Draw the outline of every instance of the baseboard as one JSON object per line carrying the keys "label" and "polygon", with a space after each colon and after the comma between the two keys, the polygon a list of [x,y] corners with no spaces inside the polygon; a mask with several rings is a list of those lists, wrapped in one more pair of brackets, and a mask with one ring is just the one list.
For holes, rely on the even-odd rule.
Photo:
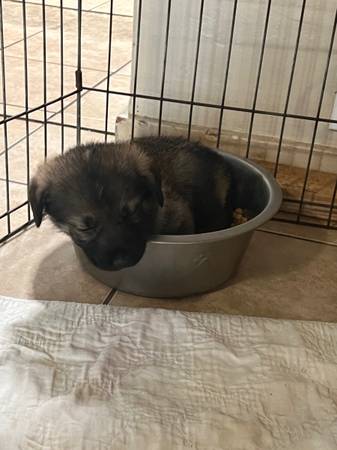
{"label": "baseboard", "polygon": [[[304,169],[307,167],[311,144],[290,140],[283,140],[279,160],[280,164]],[[278,137],[257,135],[253,135],[250,148],[249,157],[256,160],[266,161],[272,163],[276,162],[279,146],[279,141]],[[310,169],[323,172],[337,174],[337,149],[327,145],[316,144],[311,159]],[[231,130],[222,130],[221,137],[220,147],[226,151],[242,157],[246,157],[247,143],[247,133]],[[142,117],[136,117],[134,123],[134,136],[154,135],[158,134],[158,121]],[[193,126],[191,138],[196,139],[212,147],[216,147],[217,141],[217,130]],[[131,134],[132,120],[126,113],[118,116],[116,122],[116,140],[128,140]],[[176,123],[163,121],[161,127],[161,134],[180,136],[186,136],[188,129],[187,125]]]}

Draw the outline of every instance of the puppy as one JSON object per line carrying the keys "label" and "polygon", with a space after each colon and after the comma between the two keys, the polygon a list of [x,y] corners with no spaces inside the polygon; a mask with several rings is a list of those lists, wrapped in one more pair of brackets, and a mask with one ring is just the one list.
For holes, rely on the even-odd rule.
{"label": "puppy", "polygon": [[231,182],[230,171],[222,157],[217,153],[199,144],[189,142],[179,138],[161,138],[148,137],[136,139],[132,142],[112,144],[93,143],[76,147],[42,165],[30,183],[29,198],[36,225],[40,226],[45,211],[56,225],[70,236],[75,243],[82,248],[90,260],[99,268],[107,270],[117,270],[134,265],[140,260],[150,237],[155,234],[187,234],[209,232],[229,227],[232,217],[232,210],[229,200]]}

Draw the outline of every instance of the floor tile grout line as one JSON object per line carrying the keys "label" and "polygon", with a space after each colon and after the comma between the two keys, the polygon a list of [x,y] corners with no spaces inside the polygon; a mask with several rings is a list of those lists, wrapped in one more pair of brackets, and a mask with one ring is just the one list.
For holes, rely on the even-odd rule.
{"label": "floor tile grout line", "polygon": [[[8,152],[17,145],[24,141],[26,138],[27,140],[27,135],[24,135],[15,142],[13,144],[9,145],[7,150]],[[43,127],[45,125],[40,125],[42,126],[39,126],[35,129],[30,132],[28,136],[30,137],[32,135]],[[0,152],[0,157],[4,155],[6,152],[7,151],[4,151]]]}
{"label": "floor tile grout line", "polygon": [[[109,74],[109,77],[117,75],[120,71],[124,69],[126,66],[132,62],[132,60],[129,60],[129,61],[123,64],[117,69]],[[94,88],[98,86],[105,81],[106,81],[107,77],[106,75],[105,77],[100,80],[93,85]],[[49,118],[53,118],[55,114],[58,114],[62,111],[60,110],[56,111],[49,111],[51,115]],[[67,106],[63,109],[65,110],[66,109],[73,104],[74,104],[75,100],[66,105]],[[23,106],[12,104],[7,104],[9,105],[18,108],[23,108]],[[87,93],[91,92],[87,90],[82,94],[83,98]],[[129,75],[124,75],[127,76]]]}
{"label": "floor tile grout line", "polygon": [[[116,75],[128,65],[131,64],[132,60],[129,60],[129,61],[123,64],[117,69],[111,72],[109,76],[111,77],[112,76]],[[9,106],[22,109],[24,108],[24,106],[11,103],[6,103],[8,107]],[[94,84],[93,87],[97,87],[98,86],[105,81],[107,77],[105,77]],[[100,70],[94,71],[99,72],[106,73],[106,71]],[[54,111],[48,110],[52,114],[56,112]],[[37,62],[41,62],[43,61],[37,60],[33,60]],[[129,77],[129,75],[123,75],[121,76]],[[61,112],[60,111],[59,109],[56,113],[57,113]],[[92,69],[84,69],[87,70],[94,70]],[[68,66],[70,67],[74,67],[75,69],[75,66]],[[0,102],[1,105],[4,102]],[[51,63],[54,64],[58,64],[56,63]],[[67,105],[66,109],[69,105]]]}
{"label": "floor tile grout line", "polygon": [[[117,69],[116,70],[111,72],[109,76],[111,77],[112,76],[116,75],[128,65],[131,64],[132,60],[129,60],[129,61],[125,63]],[[11,103],[7,103],[6,102],[7,106],[23,109],[24,109],[24,106]],[[94,84],[93,87],[97,87],[98,86],[105,81],[107,77],[104,78],[97,82],[97,84]],[[58,114],[61,110],[55,111],[47,110],[50,114],[54,114],[54,113]],[[94,71],[99,72],[106,73],[106,71],[100,70]],[[126,77],[130,77],[131,76],[124,74],[126,75],[121,75]],[[35,59],[32,61],[41,62],[40,60],[35,60]],[[70,104],[69,104],[63,109],[67,109]],[[94,69],[89,69],[83,68],[86,70],[92,70]],[[52,63],[52,64],[56,64],[60,66],[60,65],[56,63]],[[74,67],[75,69],[75,66],[67,66],[70,67]],[[0,102],[0,105],[4,103]],[[16,142],[15,144],[12,145],[16,145]],[[1,152],[0,157],[2,154]]]}
{"label": "floor tile grout line", "polygon": [[[133,60],[129,60],[128,62],[122,65],[117,69],[111,72],[109,76],[115,75],[129,64]],[[15,146],[19,144],[27,138],[27,136],[23,136],[15,142],[9,146],[8,150],[12,149]],[[47,118],[49,119],[54,117],[62,111],[59,110],[55,112],[51,112],[51,115]],[[98,86],[108,78],[106,77],[100,80],[100,81],[93,85],[94,88]],[[36,132],[40,130],[43,125],[32,131],[29,135],[30,136]],[[70,102],[64,109],[64,110],[70,107],[75,102]],[[9,0],[9,2],[14,3],[22,3],[19,1],[13,0]],[[39,31],[33,35],[29,36],[29,38],[39,34],[43,31]],[[80,97],[84,97],[89,91],[85,91]],[[96,70],[89,68],[83,68],[86,70]],[[0,152],[0,158],[4,153],[5,152]],[[29,3],[33,5],[38,5],[35,3],[31,2]],[[98,5],[94,8],[101,6],[105,3]],[[105,71],[97,70],[99,72],[105,73]],[[51,62],[47,62],[53,64],[58,64]],[[72,67],[74,66],[66,65],[68,67]],[[18,43],[22,42],[23,38],[22,40],[17,42]],[[55,27],[55,31],[58,27]],[[8,57],[12,57],[9,54]],[[40,60],[34,60],[37,62]],[[53,5],[48,5],[51,6]]]}
{"label": "floor tile grout line", "polygon": [[[17,145],[24,141],[26,138],[27,140],[27,135],[24,135],[12,144],[8,146],[7,152],[8,151],[9,151]],[[40,128],[40,126],[34,130],[30,132],[28,136],[30,136],[36,131],[42,127],[44,126],[42,124]],[[0,152],[0,157],[4,155],[6,153],[5,149],[4,151]]]}
{"label": "floor tile grout line", "polygon": [[[98,7],[103,6],[107,1],[97,5],[92,8],[86,10],[82,9],[82,12],[90,12],[94,9]],[[48,8],[60,9],[60,6],[58,5],[53,5],[47,3],[47,1],[45,5],[47,9]],[[39,7],[42,4],[32,1],[26,1],[26,4]],[[7,0],[7,2],[12,3],[22,4],[22,0]],[[63,6],[63,10],[70,10],[77,11],[77,8],[71,7]]]}
{"label": "floor tile grout line", "polygon": [[[103,15],[110,15],[110,13],[109,12],[99,11],[95,11],[95,9],[100,7],[104,5],[104,4],[109,2],[103,2],[90,9],[84,10],[82,8],[82,13],[91,13]],[[123,17],[128,18],[133,18],[133,15],[124,14],[118,13],[114,13],[113,16]],[[63,10],[65,10],[77,12],[77,8],[67,7],[63,7]],[[59,9],[61,8],[57,5],[50,5],[46,4],[46,7]],[[26,4],[35,5],[35,6],[39,6],[39,4],[34,2],[28,1],[26,1]],[[21,0],[8,0],[9,2],[14,3],[21,4]]]}
{"label": "floor tile grout line", "polygon": [[24,228],[17,232],[13,235],[1,243],[0,244],[0,250],[4,246],[8,244],[17,238],[19,238],[21,235],[35,227],[35,223],[33,221],[32,223],[24,224]]}
{"label": "floor tile grout line", "polygon": [[[106,81],[107,78],[115,75],[129,64],[132,60],[130,60],[126,63],[125,63],[121,66],[116,71],[112,71],[109,75],[106,76],[102,79],[93,85],[92,87],[95,88],[105,81]],[[75,98],[75,100],[66,105],[67,106],[63,109],[65,110],[67,109],[75,103],[76,103],[77,100]],[[90,90],[85,90],[81,96],[81,98],[82,98],[90,92]],[[51,115],[49,118],[49,119],[54,117],[62,111],[60,110]]]}
{"label": "floor tile grout line", "polygon": [[[110,4],[110,1],[105,1],[91,9],[90,10],[89,12],[99,14],[106,15],[110,16],[110,12],[98,11],[94,11],[98,8],[106,4]],[[112,14],[113,16],[129,18],[133,18],[133,13],[132,15],[119,13],[114,13]]]}
{"label": "floor tile grout line", "polygon": [[[24,38],[20,39],[12,43],[5,46],[4,49],[5,50],[6,50],[11,47],[23,41],[25,39],[22,39]],[[27,35],[27,40],[41,33],[43,31],[39,31],[37,32],[36,32],[28,36]],[[4,50],[2,49],[4,48],[0,48],[0,51]],[[6,54],[6,58],[8,57]]]}
{"label": "floor tile grout line", "polygon": [[[110,1],[105,1],[96,6],[92,8],[91,8],[89,12],[101,14],[108,15],[110,15],[110,12],[99,11],[95,11],[96,9],[101,7],[102,6],[106,4],[110,4]],[[133,15],[113,13],[112,15],[115,16],[124,17],[133,18]]]}
{"label": "floor tile grout line", "polygon": [[[82,70],[86,70],[89,71],[106,73],[106,70],[99,69],[95,69],[90,67],[84,67],[86,66],[82,67]],[[23,60],[24,58],[18,56],[8,55],[6,56],[6,60],[9,58],[20,59],[18,60]],[[38,62],[43,62],[42,60],[34,58],[27,58],[27,61]],[[47,66],[48,64],[60,66],[60,64],[56,62],[47,60]],[[63,64],[64,67],[72,68],[75,70],[76,70],[76,66],[69,64]],[[129,64],[131,61],[130,59]],[[22,42],[20,41],[19,41],[17,42]],[[115,70],[120,70],[118,69],[117,69]]]}
{"label": "floor tile grout line", "polygon": [[[109,76],[113,76],[117,74],[118,74],[118,72],[124,69],[132,60],[129,60],[129,61],[121,66],[116,70],[112,72],[111,72]],[[12,144],[8,147],[8,151],[9,151],[15,146],[19,144],[27,138],[27,136],[23,136],[17,141],[13,144]],[[106,76],[98,82],[93,85],[92,87],[97,87],[107,79],[107,76]],[[61,112],[61,110],[54,112],[53,111],[49,117],[48,115],[48,119],[51,119]],[[45,125],[41,125],[31,132],[29,135],[30,136],[32,135],[41,129]],[[75,100],[66,105],[64,109],[65,110],[67,109],[74,104],[77,100],[75,98]],[[91,91],[87,90],[81,95],[81,99]],[[1,152],[0,153],[0,157],[4,155],[5,151]]]}
{"label": "floor tile grout line", "polygon": [[[104,2],[90,9],[86,10],[82,10],[82,12],[87,13],[93,13],[104,14],[109,15],[109,13],[100,12],[98,11],[94,11],[94,9],[104,5],[104,4],[108,2]],[[9,48],[22,42],[24,39],[22,38],[4,47],[5,50]],[[27,41],[28,40],[42,33],[42,30],[41,30],[27,36]],[[112,16],[129,18],[133,18],[133,16],[118,14],[114,14]],[[55,25],[48,28],[55,31],[61,27],[59,25]],[[7,0],[11,3],[20,4],[23,2],[19,0]],[[38,3],[30,2],[26,2],[26,4],[38,6],[40,5]],[[62,9],[76,11],[78,10],[74,8],[65,7]],[[55,5],[46,5],[46,7],[57,8],[59,9],[59,6]],[[87,68],[83,67],[84,69],[89,70],[94,70],[96,69]],[[64,22],[67,22],[71,20],[76,20],[70,18]],[[65,64],[66,67],[76,67],[69,65]],[[9,55],[6,57],[13,57],[15,56]],[[4,49],[0,48],[0,52]],[[97,70],[97,71],[105,72],[101,70]],[[34,59],[27,58],[30,60],[34,60]],[[57,64],[52,62],[51,62],[53,64]]]}
{"label": "floor tile grout line", "polygon": [[118,292],[118,290],[114,289],[110,289],[109,291],[103,299],[101,303],[103,305],[110,305],[111,302],[115,297]]}
{"label": "floor tile grout line", "polygon": [[[20,112],[22,112],[22,108],[24,111],[24,105],[20,105],[12,103],[8,103],[7,101],[6,106],[7,106],[15,108],[20,109]],[[55,111],[46,110],[51,113]],[[4,104],[3,103],[1,100],[0,105]],[[0,116],[3,116],[2,112],[1,114],[0,112]],[[7,116],[10,116],[10,114],[7,114]],[[34,109],[34,106],[33,107]]]}
{"label": "floor tile grout line", "polygon": [[260,228],[255,231],[270,234],[280,237],[283,237],[287,238],[300,240],[311,243],[316,244],[325,245],[335,247],[337,247],[337,242],[331,241],[325,241],[320,239],[304,237],[304,236],[297,235],[290,233],[283,232],[275,230],[271,230]]}
{"label": "floor tile grout line", "polygon": [[111,305],[112,303],[119,293],[119,290],[117,289],[115,289],[115,291],[112,296],[108,304]]}
{"label": "floor tile grout line", "polygon": [[[27,183],[22,182],[9,179],[9,181],[8,179],[9,183],[17,184],[23,186],[27,186]],[[7,180],[1,177],[0,176],[0,181],[2,181],[6,182]]]}
{"label": "floor tile grout line", "polygon": [[[257,229],[256,231],[275,235],[281,237],[285,237],[290,239],[303,240],[303,241],[315,244],[324,245],[332,247],[337,247],[337,242],[331,241],[325,241],[316,239],[306,238],[302,236],[294,235],[290,233],[286,233],[269,230],[263,229]],[[118,289],[110,289],[106,296],[102,298],[101,304],[110,305],[114,298],[118,295],[119,291]],[[32,224],[27,227],[24,231],[29,229],[34,225]],[[2,178],[0,181],[4,181]],[[11,183],[16,183],[15,181]],[[14,239],[17,235],[13,237]]]}
{"label": "floor tile grout line", "polygon": [[109,1],[106,0],[101,3],[92,8],[90,8],[90,12],[95,12],[94,10],[103,6],[106,4],[110,3],[111,0]]}
{"label": "floor tile grout line", "polygon": [[[24,41],[24,37],[4,47],[5,50]],[[43,32],[42,28],[41,30],[27,36],[27,40],[28,40],[42,33]],[[55,31],[59,29],[61,25],[49,25],[48,28],[53,31]],[[22,0],[9,0],[7,1],[11,3],[22,4]],[[26,1],[26,4],[34,5],[38,7],[40,5],[36,3]],[[65,22],[71,21],[69,20],[75,20],[70,18],[67,20],[66,18]],[[0,52],[4,49],[0,48]]]}

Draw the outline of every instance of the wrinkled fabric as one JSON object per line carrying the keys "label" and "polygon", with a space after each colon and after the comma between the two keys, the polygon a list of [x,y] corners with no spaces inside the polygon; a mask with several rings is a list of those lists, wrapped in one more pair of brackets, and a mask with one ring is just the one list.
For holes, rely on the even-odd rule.
{"label": "wrinkled fabric", "polygon": [[283,449],[300,450],[336,450],[337,444],[337,325],[327,323],[274,320],[245,317],[145,309],[137,309],[55,302],[25,301],[0,298],[0,449],[13,450],[124,450],[218,449],[243,450]]}

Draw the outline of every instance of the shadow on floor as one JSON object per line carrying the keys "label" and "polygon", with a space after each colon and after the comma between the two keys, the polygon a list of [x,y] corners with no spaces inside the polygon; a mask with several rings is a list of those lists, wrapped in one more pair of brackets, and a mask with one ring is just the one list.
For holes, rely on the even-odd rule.
{"label": "shadow on floor", "polygon": [[71,241],[63,243],[42,260],[39,266],[36,270],[36,275],[33,283],[33,287],[35,298],[40,299],[94,303],[100,303],[109,289],[99,283],[81,269],[75,255]]}

